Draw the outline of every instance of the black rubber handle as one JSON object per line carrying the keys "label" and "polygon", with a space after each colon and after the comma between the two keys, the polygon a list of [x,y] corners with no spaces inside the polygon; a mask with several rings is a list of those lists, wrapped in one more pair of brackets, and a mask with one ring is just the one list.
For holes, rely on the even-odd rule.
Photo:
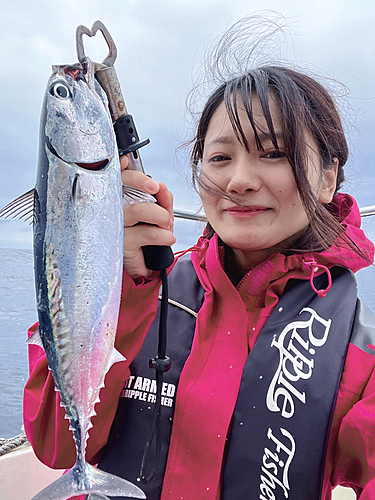
{"label": "black rubber handle", "polygon": [[174,260],[174,256],[171,247],[163,246],[150,245],[142,247],[143,252],[145,261],[146,267],[151,270],[158,271],[164,270],[172,264]]}
{"label": "black rubber handle", "polygon": [[[137,150],[150,142],[149,139],[147,139],[140,141],[134,121],[132,116],[128,114],[121,117],[114,123],[114,128],[120,156],[131,153],[135,156]],[[171,247],[163,246],[150,245],[142,247],[144,255],[145,263],[147,268],[154,271],[160,271],[165,269],[173,263],[174,259],[173,253]]]}

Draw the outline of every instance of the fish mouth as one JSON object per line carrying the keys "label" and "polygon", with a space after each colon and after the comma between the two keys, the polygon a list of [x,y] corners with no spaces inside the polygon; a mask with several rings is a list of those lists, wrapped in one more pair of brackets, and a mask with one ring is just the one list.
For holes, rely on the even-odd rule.
{"label": "fish mouth", "polygon": [[92,163],[75,163],[82,168],[89,170],[94,170],[96,171],[101,170],[105,168],[109,161],[110,160],[106,159],[101,161]]}
{"label": "fish mouth", "polygon": [[[109,159],[105,159],[97,162],[83,163],[85,162],[75,162],[75,164],[87,170],[98,171],[102,170],[108,165],[109,161]],[[57,152],[48,139],[47,140],[47,145],[50,152],[55,156],[61,160],[67,163],[71,163],[70,162],[66,162]]]}

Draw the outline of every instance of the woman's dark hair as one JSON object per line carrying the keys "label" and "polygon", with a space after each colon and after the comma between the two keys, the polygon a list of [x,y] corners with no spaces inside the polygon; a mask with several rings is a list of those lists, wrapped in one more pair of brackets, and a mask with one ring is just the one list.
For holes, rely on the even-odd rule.
{"label": "woman's dark hair", "polygon": [[[194,186],[219,196],[230,197],[232,196],[200,172],[199,165],[202,159],[206,134],[213,115],[220,104],[224,103],[233,128],[239,141],[249,152],[249,144],[240,121],[238,111],[239,106],[244,108],[254,132],[258,151],[263,149],[259,136],[259,132],[253,115],[252,100],[256,95],[260,103],[274,147],[279,148],[269,107],[271,97],[276,99],[279,106],[282,123],[283,149],[293,170],[298,190],[309,220],[309,229],[293,246],[293,250],[306,251],[327,249],[339,235],[346,239],[333,203],[325,204],[319,203],[309,184],[307,167],[309,151],[306,142],[306,130],[314,138],[319,148],[322,169],[333,169],[335,158],[338,160],[337,191],[344,180],[343,168],[348,158],[348,148],[340,117],[333,99],[322,85],[307,75],[284,67],[264,66],[250,71],[240,77],[234,78],[223,84],[210,96],[203,110],[194,140],[191,155],[192,174]],[[214,234],[214,230],[208,222],[205,233],[208,239]]]}

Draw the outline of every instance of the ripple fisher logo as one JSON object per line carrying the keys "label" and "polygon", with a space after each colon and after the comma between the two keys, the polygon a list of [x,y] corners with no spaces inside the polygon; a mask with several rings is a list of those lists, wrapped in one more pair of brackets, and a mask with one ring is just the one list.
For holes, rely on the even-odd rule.
{"label": "ripple fisher logo", "polygon": [[[331,325],[331,319],[326,320],[318,315],[314,309],[305,307],[299,312],[310,316],[306,319],[292,322],[283,329],[279,336],[275,335],[270,346],[275,347],[279,350],[279,364],[268,389],[266,399],[266,406],[270,412],[279,412],[286,422],[295,414],[295,401],[305,405],[307,401],[306,392],[301,390],[297,385],[300,380],[307,380],[312,377],[315,364],[315,356],[318,348],[322,347],[327,341]],[[291,487],[289,479],[289,471],[298,444],[290,431],[280,427],[278,438],[272,429],[268,428],[267,437],[270,442],[264,449],[263,453],[259,487],[260,491],[259,500],[266,500],[275,497],[275,490],[280,487],[284,497],[289,498]]]}
{"label": "ripple fisher logo", "polygon": [[273,491],[279,486],[283,491],[285,498],[288,498],[290,488],[288,474],[289,468],[294,456],[296,445],[293,437],[286,429],[280,428],[281,435],[279,438],[274,435],[273,431],[270,427],[267,433],[267,437],[271,442],[268,446],[274,449],[265,448],[262,463],[260,481],[260,500],[267,500],[271,498],[276,498]]}
{"label": "ripple fisher logo", "polygon": [[305,312],[310,314],[310,317],[306,320],[295,321],[287,325],[280,334],[278,338],[274,337],[270,347],[276,347],[279,351],[279,364],[275,374],[271,382],[267,393],[266,402],[267,408],[273,412],[281,412],[282,417],[286,418],[290,418],[294,415],[295,409],[295,401],[297,400],[306,405],[306,393],[297,389],[296,385],[300,379],[306,380],[312,377],[315,363],[314,357],[316,353],[316,348],[322,347],[326,342],[328,337],[331,324],[331,320],[326,320],[320,317],[313,309],[306,307],[301,310],[300,314]]}

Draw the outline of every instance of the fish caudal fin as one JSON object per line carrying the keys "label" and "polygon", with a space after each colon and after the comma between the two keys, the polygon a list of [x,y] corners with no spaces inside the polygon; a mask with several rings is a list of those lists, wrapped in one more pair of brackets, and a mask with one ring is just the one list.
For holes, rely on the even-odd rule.
{"label": "fish caudal fin", "polygon": [[[79,470],[75,466],[65,474],[34,496],[31,500],[66,500],[72,497],[80,495],[93,493],[92,498],[99,499],[107,499],[106,495],[115,496],[120,496],[143,499],[147,498],[142,490],[130,482],[126,480],[100,470],[86,463],[84,463],[85,474],[81,474]],[[84,483],[86,487],[79,486],[79,483]]]}

